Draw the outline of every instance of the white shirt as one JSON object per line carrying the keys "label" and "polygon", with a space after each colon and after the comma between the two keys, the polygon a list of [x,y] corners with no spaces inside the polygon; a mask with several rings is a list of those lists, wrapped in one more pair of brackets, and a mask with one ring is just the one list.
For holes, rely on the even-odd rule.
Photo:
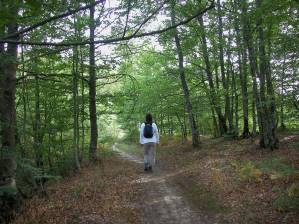
{"label": "white shirt", "polygon": [[145,123],[142,123],[140,129],[140,144],[143,144],[151,142],[155,143],[159,143],[159,137],[157,125],[154,123],[152,123],[153,131],[153,137],[151,138],[145,138],[143,134],[145,125]]}

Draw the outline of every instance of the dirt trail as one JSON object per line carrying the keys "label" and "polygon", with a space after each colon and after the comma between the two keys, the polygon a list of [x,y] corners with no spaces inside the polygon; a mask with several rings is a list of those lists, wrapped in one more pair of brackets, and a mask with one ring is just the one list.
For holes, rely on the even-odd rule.
{"label": "dirt trail", "polygon": [[[168,180],[168,178],[174,175],[163,170],[156,165],[152,173],[145,173],[141,174],[140,178],[136,180],[136,183],[139,183],[143,185],[144,193],[143,204],[141,205],[142,213],[142,218],[141,216],[142,223],[147,224],[195,224],[206,223],[201,217],[199,213],[194,211],[189,205],[188,201],[184,198]],[[121,157],[127,160],[140,164],[142,169],[143,159],[136,156],[130,155],[122,151],[115,145],[113,146],[114,150],[119,152]]]}

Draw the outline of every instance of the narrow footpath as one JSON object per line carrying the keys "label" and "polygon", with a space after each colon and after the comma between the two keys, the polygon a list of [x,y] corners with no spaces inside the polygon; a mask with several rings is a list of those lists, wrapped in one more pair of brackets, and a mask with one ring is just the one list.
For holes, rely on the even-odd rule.
{"label": "narrow footpath", "polygon": [[[141,219],[143,224],[196,224],[207,223],[201,216],[198,212],[194,211],[190,206],[186,198],[183,197],[178,191],[168,180],[168,178],[174,175],[161,169],[158,164],[153,168],[153,172],[144,172],[136,182],[141,184],[144,190],[143,197],[144,195],[142,206],[141,204],[142,215]],[[143,159],[136,156],[128,154],[122,151],[115,144],[113,149],[118,152],[123,159],[131,161],[140,164],[141,170],[143,165]]]}

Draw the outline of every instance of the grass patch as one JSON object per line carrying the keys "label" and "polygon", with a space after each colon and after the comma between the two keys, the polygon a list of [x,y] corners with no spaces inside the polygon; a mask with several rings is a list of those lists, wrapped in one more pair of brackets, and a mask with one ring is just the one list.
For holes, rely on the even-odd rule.
{"label": "grass patch", "polygon": [[217,201],[216,193],[212,190],[202,185],[199,185],[192,180],[192,179],[185,177],[176,177],[175,181],[178,185],[184,194],[194,206],[202,211],[213,213],[222,213],[227,212],[230,210],[228,208],[219,203],[218,199]]}
{"label": "grass patch", "polygon": [[288,189],[276,188],[272,190],[278,193],[278,195],[274,202],[274,206],[278,211],[283,212],[298,210],[299,210],[299,185],[294,183],[287,188]]}
{"label": "grass patch", "polygon": [[259,182],[262,174],[262,171],[258,168],[257,168],[253,162],[249,160],[241,162],[241,161],[232,160],[230,163],[231,163],[231,165],[235,170],[239,179],[239,180],[244,181],[256,181],[257,179]]}
{"label": "grass patch", "polygon": [[287,176],[299,173],[299,170],[290,166],[286,164],[281,162],[279,159],[275,158],[268,158],[263,160],[262,160],[255,163],[255,165],[265,173],[271,174],[272,173],[277,174],[281,176]]}
{"label": "grass patch", "polygon": [[299,174],[299,170],[288,165],[280,161],[279,159],[275,158],[268,158],[260,161],[252,161],[248,160],[244,161],[231,160],[230,164],[234,169],[236,172],[239,179],[243,181],[249,181],[256,180],[260,181],[261,179],[262,174],[268,174],[272,180],[281,178],[286,177],[292,175],[297,175]]}

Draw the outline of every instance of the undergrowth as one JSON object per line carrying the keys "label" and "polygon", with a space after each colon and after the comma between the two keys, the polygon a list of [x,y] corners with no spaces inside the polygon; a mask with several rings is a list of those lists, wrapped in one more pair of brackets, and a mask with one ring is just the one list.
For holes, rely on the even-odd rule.
{"label": "undergrowth", "polygon": [[[266,175],[271,181],[277,181],[286,180],[290,177],[299,175],[299,170],[291,166],[284,163],[278,158],[268,158],[258,161],[253,161],[249,160],[243,161],[232,160],[230,163],[236,173],[237,180],[249,182],[256,181],[261,182]],[[274,208],[281,212],[284,212],[294,210],[299,210],[299,182],[292,183],[287,185],[287,187],[280,187],[273,182],[274,186],[272,190],[277,195],[273,203]]]}

